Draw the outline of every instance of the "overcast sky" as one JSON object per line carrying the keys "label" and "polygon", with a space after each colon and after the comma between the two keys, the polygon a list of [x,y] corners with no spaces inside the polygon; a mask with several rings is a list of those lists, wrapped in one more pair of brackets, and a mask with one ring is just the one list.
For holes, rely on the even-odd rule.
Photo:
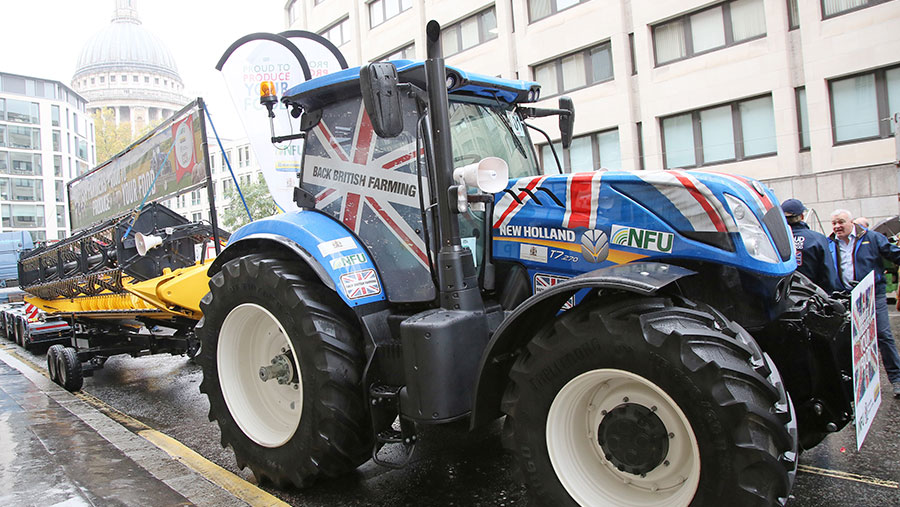
{"label": "overcast sky", "polygon": [[[204,98],[220,135],[229,138],[245,137],[238,120],[221,75],[213,68],[229,45],[242,36],[256,32],[280,32],[285,30],[283,8],[285,0],[137,0],[137,8],[143,27],[163,41],[174,58],[185,87],[184,95],[190,99],[200,96]],[[116,0],[0,0],[0,15],[4,21],[0,37],[0,71],[56,80],[70,85],[82,47],[95,35],[110,24]]]}

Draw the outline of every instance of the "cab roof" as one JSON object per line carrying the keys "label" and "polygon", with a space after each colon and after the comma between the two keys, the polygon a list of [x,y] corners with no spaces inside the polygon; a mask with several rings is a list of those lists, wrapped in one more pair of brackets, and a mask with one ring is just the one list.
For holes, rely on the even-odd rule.
{"label": "cab roof", "polygon": [[[523,102],[535,102],[539,97],[540,85],[532,81],[511,80],[467,72],[454,67],[447,66],[448,93],[451,97],[456,96],[478,97],[494,100],[511,105]],[[354,67],[313,79],[290,88],[281,100],[286,104],[299,106],[308,111],[317,109],[342,99],[360,94],[359,77],[361,67]],[[391,62],[397,69],[400,83],[409,83],[425,90],[425,63],[420,61],[396,60]]]}

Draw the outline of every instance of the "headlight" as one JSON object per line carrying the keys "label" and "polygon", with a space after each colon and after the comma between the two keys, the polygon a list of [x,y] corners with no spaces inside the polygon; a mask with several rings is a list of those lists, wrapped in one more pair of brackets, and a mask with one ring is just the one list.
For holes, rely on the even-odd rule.
{"label": "headlight", "polygon": [[728,194],[724,194],[739,230],[740,236],[747,251],[753,258],[766,262],[778,263],[779,260],[771,240],[762,225],[748,206],[741,200]]}

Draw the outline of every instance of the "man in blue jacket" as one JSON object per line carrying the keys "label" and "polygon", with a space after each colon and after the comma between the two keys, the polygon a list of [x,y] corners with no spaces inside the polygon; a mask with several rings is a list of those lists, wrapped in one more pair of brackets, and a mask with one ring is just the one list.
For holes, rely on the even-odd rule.
{"label": "man in blue jacket", "polygon": [[852,223],[852,215],[848,210],[839,209],[832,213],[833,234],[829,238],[829,246],[837,267],[839,278],[846,290],[850,289],[873,270],[875,274],[876,325],[878,346],[887,375],[893,386],[893,394],[900,398],[900,359],[890,327],[885,290],[886,282],[882,267],[882,257],[895,263],[900,263],[900,248],[888,242],[885,236],[877,232]]}
{"label": "man in blue jacket", "polygon": [[803,274],[829,294],[843,289],[842,285],[838,279],[833,259],[829,252],[828,240],[825,235],[811,230],[804,220],[807,209],[799,199],[787,199],[782,204],[782,210],[792,231],[796,253],[797,263],[797,271]]}

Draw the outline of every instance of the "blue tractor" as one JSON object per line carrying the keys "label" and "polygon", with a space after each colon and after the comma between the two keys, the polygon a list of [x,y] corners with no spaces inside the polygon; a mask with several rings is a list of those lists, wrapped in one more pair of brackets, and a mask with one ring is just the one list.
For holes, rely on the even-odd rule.
{"label": "blue tractor", "polygon": [[558,115],[563,147],[570,145],[575,110],[565,97],[557,110],[536,108],[539,84],[471,74],[443,64],[439,24],[427,27],[428,60],[374,63],[308,81],[288,91],[280,100],[298,120],[304,141],[303,165],[294,197],[301,210],[250,223],[237,231],[209,270],[211,280],[197,332],[201,339],[202,391],[208,395],[211,414],[241,468],[248,465],[258,479],[301,487],[351,471],[370,458],[387,466],[402,466],[414,450],[418,429],[463,420],[474,428],[505,416],[504,437],[536,505],[783,505],[791,489],[800,453],[851,420],[849,331],[844,306],[796,274],[791,236],[772,191],[754,180],[728,174],[692,171],[543,174],[533,149],[527,118]]}

